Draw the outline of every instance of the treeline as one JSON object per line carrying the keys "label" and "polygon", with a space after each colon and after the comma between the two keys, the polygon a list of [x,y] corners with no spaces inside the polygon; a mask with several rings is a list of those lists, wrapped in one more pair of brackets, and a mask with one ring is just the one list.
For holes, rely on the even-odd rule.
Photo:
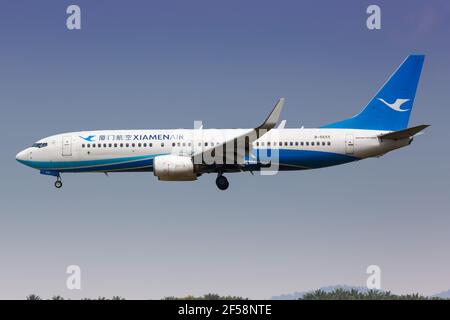
{"label": "treeline", "polygon": [[175,297],[173,296],[165,297],[161,300],[249,300],[248,298],[244,298],[239,296],[221,296],[217,294],[210,293],[202,296],[196,296],[190,295],[183,297]]}
{"label": "treeline", "polygon": [[[389,291],[381,291],[377,290],[361,291],[354,289],[349,290],[338,288],[328,292],[319,289],[305,294],[298,300],[444,300],[441,298],[424,296],[417,293],[402,295],[398,295],[394,294]],[[239,296],[222,296],[218,294],[211,293],[201,296],[190,295],[183,297],[170,296],[162,298],[162,300],[248,300],[250,299]],[[114,296],[111,298],[101,297],[92,299],[90,298],[84,298],[81,300],[125,300],[125,298],[118,296]],[[27,300],[43,300],[40,296],[33,294],[26,297]],[[65,300],[63,296],[56,295],[48,300]]]}
{"label": "treeline", "polygon": [[[69,300],[71,299],[66,299],[63,297],[59,295],[56,295],[52,297],[49,299],[44,299],[39,296],[40,295],[33,294],[31,294],[26,297],[26,300]],[[99,296],[99,297],[91,299],[92,298],[83,298],[80,300],[125,300],[125,298],[118,296],[114,296],[111,298],[110,298]]]}
{"label": "treeline", "polygon": [[[189,295],[184,297],[180,297],[170,296],[162,298],[161,300],[248,300],[248,298],[244,298],[239,296],[222,296],[218,294],[211,293],[201,296],[197,296]],[[118,296],[114,296],[110,298],[100,296],[94,299],[88,298],[84,298],[80,300],[125,300],[125,298]],[[27,300],[46,300],[35,294],[31,294],[26,297]],[[65,300],[65,298],[59,295],[56,295],[47,300]]]}
{"label": "treeline", "polygon": [[347,290],[340,288],[335,289],[335,290],[328,292],[319,289],[305,294],[298,300],[441,300],[441,298],[435,297],[429,297],[421,295],[417,293],[402,295],[398,295],[394,294],[389,291],[370,290],[365,292],[360,291],[356,289]]}

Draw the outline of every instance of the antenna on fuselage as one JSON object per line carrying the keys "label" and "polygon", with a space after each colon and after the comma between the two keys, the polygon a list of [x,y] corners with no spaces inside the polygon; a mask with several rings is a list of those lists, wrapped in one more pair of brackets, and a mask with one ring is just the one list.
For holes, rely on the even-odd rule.
{"label": "antenna on fuselage", "polygon": [[277,129],[284,129],[286,124],[286,120],[282,120],[278,126]]}

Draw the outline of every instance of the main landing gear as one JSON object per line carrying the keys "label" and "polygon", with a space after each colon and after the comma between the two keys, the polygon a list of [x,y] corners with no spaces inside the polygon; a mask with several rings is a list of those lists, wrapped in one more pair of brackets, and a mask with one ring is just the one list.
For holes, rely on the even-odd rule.
{"label": "main landing gear", "polygon": [[221,190],[225,190],[229,187],[229,183],[226,177],[221,174],[220,173],[216,179],[216,183],[217,187]]}
{"label": "main landing gear", "polygon": [[59,176],[57,176],[57,179],[54,184],[57,189],[58,187],[58,189],[62,187],[63,183],[62,185],[61,177]]}

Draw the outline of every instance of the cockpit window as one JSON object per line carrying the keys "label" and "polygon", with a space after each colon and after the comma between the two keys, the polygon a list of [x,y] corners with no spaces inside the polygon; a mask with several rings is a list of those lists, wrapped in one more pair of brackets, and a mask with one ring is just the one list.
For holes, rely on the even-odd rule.
{"label": "cockpit window", "polygon": [[43,148],[47,146],[49,144],[45,143],[34,143],[32,146],[32,147]]}

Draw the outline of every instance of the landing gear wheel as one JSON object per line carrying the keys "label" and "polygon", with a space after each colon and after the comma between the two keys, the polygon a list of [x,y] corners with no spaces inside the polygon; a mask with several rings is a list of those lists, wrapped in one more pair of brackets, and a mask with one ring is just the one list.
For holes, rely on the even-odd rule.
{"label": "landing gear wheel", "polygon": [[221,190],[225,190],[229,187],[229,183],[226,177],[221,175],[219,175],[216,180],[216,184],[219,189]]}
{"label": "landing gear wheel", "polygon": [[60,188],[62,187],[62,182],[59,177],[56,182],[55,180],[54,186],[55,184],[55,187],[59,189]]}

